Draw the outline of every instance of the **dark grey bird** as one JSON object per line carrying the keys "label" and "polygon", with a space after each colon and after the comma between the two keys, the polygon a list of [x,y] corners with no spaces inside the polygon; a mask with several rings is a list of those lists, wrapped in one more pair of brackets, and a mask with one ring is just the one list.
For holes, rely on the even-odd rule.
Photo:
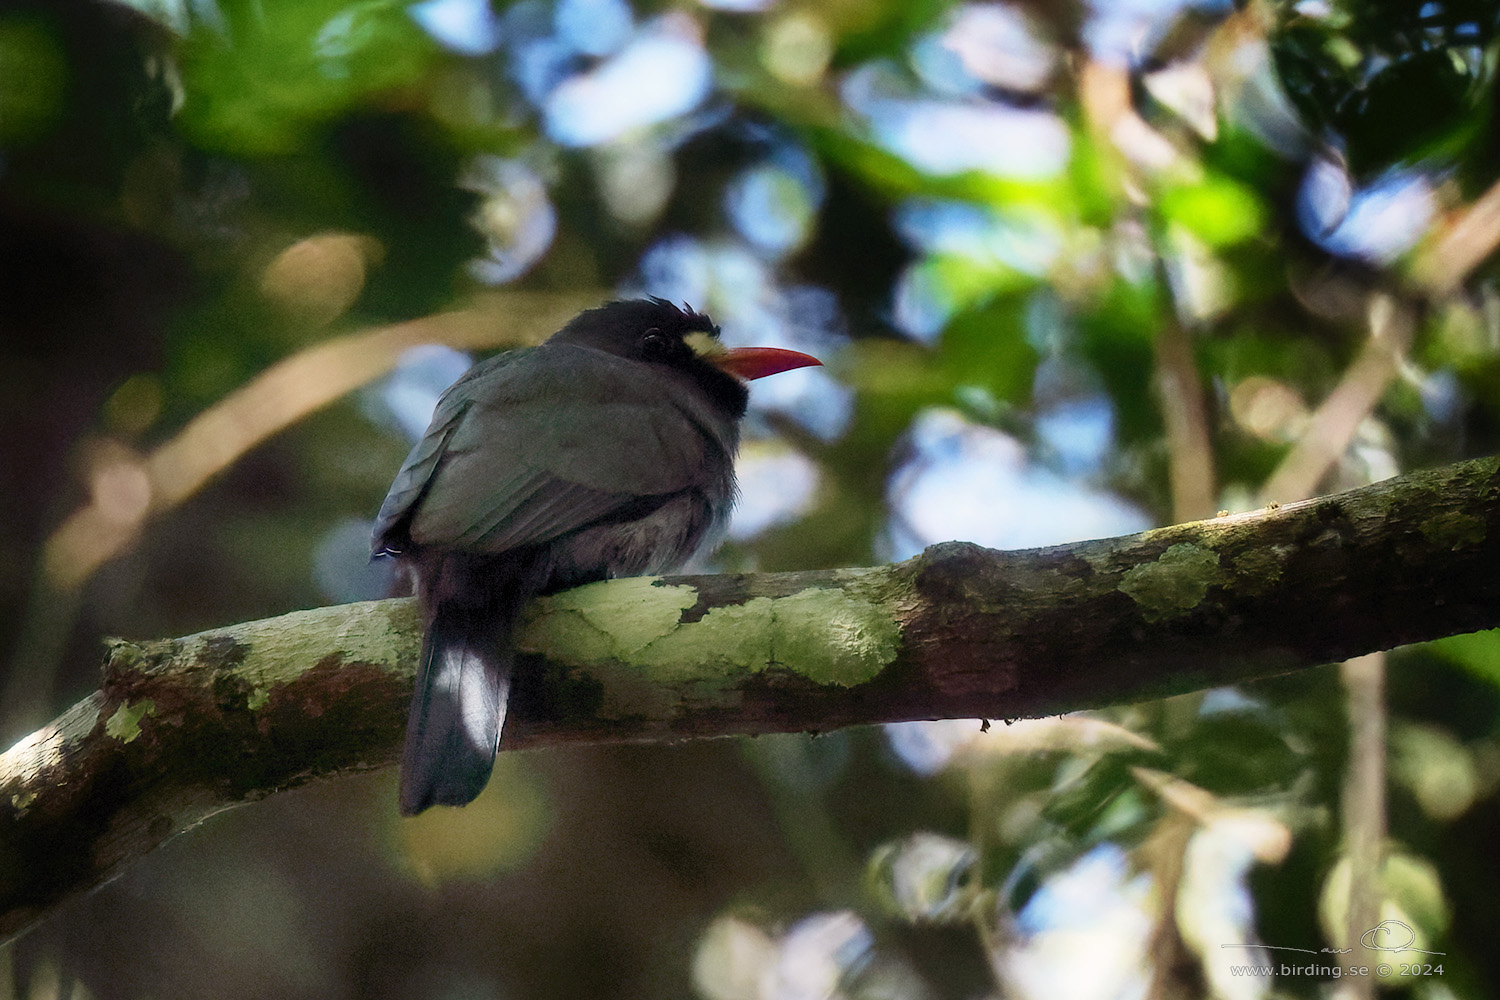
{"label": "dark grey bird", "polygon": [[513,632],[523,607],[534,596],[612,577],[666,572],[679,567],[724,525],[735,496],[734,458],[751,379],[820,362],[808,355],[769,348],[726,349],[709,317],[654,299],[617,301],[583,312],[540,346],[506,352],[478,363],[443,393],[428,429],[398,473],[379,512],[373,535],[374,556],[395,556],[411,574],[426,628],[401,762],[400,810],[412,816],[435,804],[464,805],[487,784],[505,719],[514,658]]}

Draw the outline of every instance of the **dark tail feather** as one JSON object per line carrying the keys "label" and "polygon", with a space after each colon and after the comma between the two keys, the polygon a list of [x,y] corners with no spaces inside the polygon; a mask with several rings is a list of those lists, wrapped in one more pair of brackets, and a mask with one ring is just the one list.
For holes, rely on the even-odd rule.
{"label": "dark tail feather", "polygon": [[439,602],[425,633],[415,693],[412,701],[400,769],[400,813],[414,816],[435,804],[461,806],[473,800],[489,781],[507,708],[514,655],[511,634],[513,613],[448,602]]}

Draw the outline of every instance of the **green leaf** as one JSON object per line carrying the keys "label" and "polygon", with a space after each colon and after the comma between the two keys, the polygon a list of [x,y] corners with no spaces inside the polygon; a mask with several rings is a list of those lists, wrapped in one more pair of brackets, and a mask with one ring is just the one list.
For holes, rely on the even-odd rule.
{"label": "green leaf", "polygon": [[47,132],[58,119],[63,109],[68,73],[66,59],[51,31],[36,18],[24,16],[13,16],[0,21],[0,143],[11,146],[28,142]]}
{"label": "green leaf", "polygon": [[1500,630],[1488,630],[1448,637],[1428,643],[1428,647],[1445,658],[1465,668],[1475,676],[1500,688]]}
{"label": "green leaf", "polygon": [[1211,175],[1200,183],[1167,190],[1160,200],[1159,205],[1163,218],[1182,227],[1214,247],[1233,245],[1261,234],[1265,226],[1266,214],[1260,198],[1248,187],[1221,175]]}
{"label": "green leaf", "polygon": [[237,10],[229,35],[201,28],[184,45],[182,127],[206,148],[240,155],[266,155],[292,151],[304,140],[310,126],[362,106],[372,95],[419,82],[436,54],[436,47],[399,5],[383,0],[339,5],[324,3],[295,4],[283,1],[272,15],[253,16]]}

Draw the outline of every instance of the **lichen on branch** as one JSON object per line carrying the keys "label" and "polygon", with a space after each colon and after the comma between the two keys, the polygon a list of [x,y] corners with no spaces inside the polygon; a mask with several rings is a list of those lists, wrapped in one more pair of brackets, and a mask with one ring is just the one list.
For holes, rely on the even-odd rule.
{"label": "lichen on branch", "polygon": [[[1486,458],[1391,480],[1342,494],[1113,538],[1018,552],[998,552],[963,542],[941,544],[902,564],[862,569],[630,579],[592,585],[535,601],[523,628],[506,748],[813,730],[914,719],[1034,717],[1232,683],[1500,624],[1500,459]],[[68,897],[99,884],[122,866],[215,811],[315,779],[389,766],[400,744],[420,643],[419,618],[409,598],[309,610],[175,639],[110,643],[100,689],[0,757],[0,935],[15,935]]]}

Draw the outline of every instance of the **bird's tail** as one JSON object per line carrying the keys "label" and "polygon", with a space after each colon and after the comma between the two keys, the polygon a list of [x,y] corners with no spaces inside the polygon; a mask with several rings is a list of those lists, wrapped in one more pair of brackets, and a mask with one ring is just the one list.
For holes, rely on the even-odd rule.
{"label": "bird's tail", "polygon": [[432,606],[424,637],[415,690],[411,705],[400,769],[400,812],[413,816],[436,804],[460,806],[472,801],[483,789],[490,777],[507,708],[514,657],[512,631],[522,603],[517,594],[517,600],[479,605],[440,600]]}

